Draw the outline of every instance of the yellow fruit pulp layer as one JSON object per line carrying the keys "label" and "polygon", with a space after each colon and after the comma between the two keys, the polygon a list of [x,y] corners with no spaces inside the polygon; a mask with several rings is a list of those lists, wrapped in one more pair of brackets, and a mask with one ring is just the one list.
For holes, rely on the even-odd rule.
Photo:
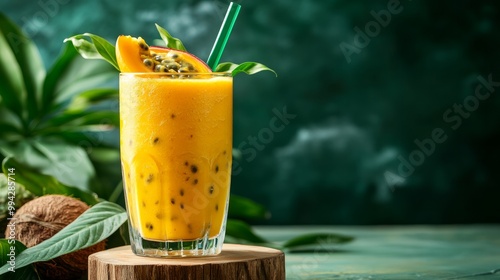
{"label": "yellow fruit pulp layer", "polygon": [[191,240],[201,238],[206,235],[213,237],[219,235],[226,215],[230,182],[232,153],[232,79],[228,77],[187,79],[150,77],[135,77],[131,75],[121,75],[120,80],[120,133],[121,157],[127,207],[133,229],[140,232],[143,238],[156,241],[179,240]]}

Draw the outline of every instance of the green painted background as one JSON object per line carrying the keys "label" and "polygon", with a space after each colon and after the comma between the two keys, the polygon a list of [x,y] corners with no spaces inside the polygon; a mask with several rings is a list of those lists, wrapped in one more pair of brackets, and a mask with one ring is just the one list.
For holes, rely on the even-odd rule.
{"label": "green painted background", "polygon": [[[498,1],[368,0],[340,0],[322,1],[300,0],[238,1],[243,7],[222,61],[260,61],[275,69],[280,76],[264,73],[254,76],[239,76],[235,79],[234,118],[234,146],[240,150],[235,159],[232,192],[252,198],[268,207],[272,214],[269,224],[479,223],[500,221],[499,150],[500,130],[500,70],[500,5]],[[50,65],[60,51],[63,39],[77,33],[92,32],[114,41],[118,34],[141,36],[150,42],[158,37],[153,23],[158,23],[183,40],[188,50],[206,60],[229,1],[163,1],[61,0],[19,1],[5,0],[0,2],[0,10],[21,26],[34,40],[42,52],[46,65]]]}

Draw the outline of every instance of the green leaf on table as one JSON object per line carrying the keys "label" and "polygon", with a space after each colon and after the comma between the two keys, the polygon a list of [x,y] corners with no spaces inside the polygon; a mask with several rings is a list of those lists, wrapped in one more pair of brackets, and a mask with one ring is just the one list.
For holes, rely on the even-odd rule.
{"label": "green leaf on table", "polygon": [[293,249],[301,247],[312,247],[312,246],[316,247],[319,245],[323,246],[327,245],[336,244],[341,244],[350,242],[354,239],[353,237],[339,234],[329,233],[314,233],[310,234],[307,234],[295,237],[289,240],[282,244],[282,247],[288,249]]}
{"label": "green leaf on table", "polygon": [[228,219],[226,226],[226,234],[230,236],[239,240],[244,241],[251,243],[269,243],[268,241],[258,235],[252,230],[251,226],[243,221],[239,220],[232,219]]}
{"label": "green leaf on table", "polygon": [[162,27],[157,24],[155,24],[158,31],[161,37],[165,43],[167,48],[175,49],[177,50],[186,51],[186,49],[180,39],[172,37],[168,31]]}
{"label": "green leaf on table", "polygon": [[[35,246],[28,248],[16,257],[16,268],[20,268],[35,262],[46,261],[96,244],[107,238],[115,232],[127,219],[127,215],[124,209],[120,206],[110,202],[104,201],[93,206],[82,214],[77,219],[50,238]],[[8,263],[0,268],[0,274],[8,273]]]}
{"label": "green leaf on table", "polygon": [[269,71],[273,73],[277,76],[277,74],[275,71],[263,64],[255,62],[245,62],[240,64],[236,64],[231,62],[224,62],[219,64],[218,64],[215,70],[215,72],[224,72],[231,73],[233,77],[240,73],[245,73],[249,75],[255,74],[262,71]]}
{"label": "green leaf on table", "polygon": [[[115,67],[119,72],[119,67],[116,58],[115,47],[109,42],[105,39],[99,36],[89,33],[83,33],[65,39],[64,42],[70,41],[78,52],[80,53],[80,55],[86,59],[102,59],[106,61]],[[84,38],[89,37],[91,41]]]}
{"label": "green leaf on table", "polygon": [[[12,255],[15,259],[22,252],[27,249],[25,245],[20,242],[20,241],[12,239],[0,239],[0,263],[5,264],[12,269],[8,271],[6,276],[0,276],[0,279],[19,280],[40,280],[33,266],[28,266],[21,268],[17,268],[16,261],[10,259]],[[13,246],[14,247],[14,251],[11,250]],[[9,276],[6,278],[7,274]],[[12,263],[9,262],[12,261]]]}
{"label": "green leaf on table", "polygon": [[41,196],[49,194],[62,194],[78,198],[85,202],[89,205],[93,205],[99,202],[98,198],[93,194],[75,187],[65,185],[59,182],[58,180],[51,176],[42,174],[31,168],[18,162],[13,157],[8,157],[3,160],[2,168],[4,173],[8,174],[10,169],[14,168],[15,178],[16,182],[24,186],[26,190],[37,196]]}
{"label": "green leaf on table", "polygon": [[231,195],[230,198],[228,215],[233,218],[247,219],[258,220],[268,219],[270,216],[270,214],[265,207],[247,198],[235,195]]}

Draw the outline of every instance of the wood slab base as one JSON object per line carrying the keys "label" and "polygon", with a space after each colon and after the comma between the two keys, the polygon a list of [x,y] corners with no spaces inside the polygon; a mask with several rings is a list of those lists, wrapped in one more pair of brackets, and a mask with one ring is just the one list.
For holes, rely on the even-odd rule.
{"label": "wood slab base", "polygon": [[284,253],[278,250],[264,247],[232,244],[224,244],[221,254],[216,256],[184,258],[153,258],[136,256],[131,250],[130,246],[119,247],[96,253],[89,256],[88,280],[153,280],[157,279],[168,280],[172,279],[201,280],[231,280],[235,279],[242,280],[285,280],[285,260]]}

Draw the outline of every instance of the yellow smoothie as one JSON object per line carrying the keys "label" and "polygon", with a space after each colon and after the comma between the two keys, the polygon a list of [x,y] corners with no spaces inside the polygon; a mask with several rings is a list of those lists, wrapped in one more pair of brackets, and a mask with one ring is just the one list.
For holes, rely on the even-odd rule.
{"label": "yellow smoothie", "polygon": [[227,76],[214,77],[182,78],[165,77],[158,74],[121,74],[120,79],[120,145],[125,194],[130,221],[133,230],[138,231],[143,238],[154,241],[181,240],[193,240],[208,236],[209,238],[219,236],[226,215],[230,183],[232,152],[232,78]]}

